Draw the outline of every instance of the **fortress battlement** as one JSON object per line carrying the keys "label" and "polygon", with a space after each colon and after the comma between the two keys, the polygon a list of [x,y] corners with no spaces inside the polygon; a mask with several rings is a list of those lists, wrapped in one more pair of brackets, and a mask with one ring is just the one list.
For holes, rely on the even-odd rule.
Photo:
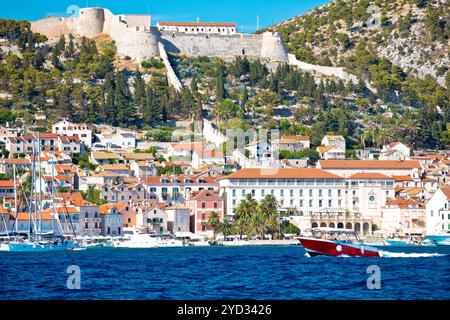
{"label": "fortress battlement", "polygon": [[287,50],[279,33],[268,32],[261,34],[249,34],[235,33],[235,29],[230,23],[231,33],[224,34],[220,32],[216,33],[193,33],[174,31],[161,30],[151,25],[151,15],[120,14],[115,16],[110,10],[103,8],[81,8],[78,18],[49,17],[31,23],[32,30],[45,35],[50,39],[58,38],[62,35],[70,34],[92,38],[102,34],[108,34],[116,43],[119,54],[130,57],[137,62],[160,55],[158,43],[162,42],[168,52],[182,53],[186,55],[225,56],[234,56],[247,55],[260,57],[275,62],[288,62]]}

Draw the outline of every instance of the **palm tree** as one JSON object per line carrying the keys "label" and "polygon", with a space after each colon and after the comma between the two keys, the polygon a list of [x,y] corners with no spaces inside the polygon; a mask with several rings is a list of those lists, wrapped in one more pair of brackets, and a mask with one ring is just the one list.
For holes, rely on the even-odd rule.
{"label": "palm tree", "polygon": [[234,232],[239,235],[239,238],[242,239],[242,237],[245,233],[246,234],[248,227],[247,222],[242,219],[238,219],[234,224]]}
{"label": "palm tree", "polygon": [[208,218],[208,224],[212,226],[213,230],[213,236],[214,242],[216,239],[216,232],[218,231],[217,229],[220,223],[220,220],[217,212],[215,211],[211,212],[211,213]]}
{"label": "palm tree", "polygon": [[231,235],[233,232],[233,226],[228,219],[223,219],[225,220],[218,225],[219,229],[219,230],[224,236],[225,237]]}
{"label": "palm tree", "polygon": [[252,198],[251,194],[247,194],[245,199],[240,201],[239,205],[234,209],[235,215],[237,220],[244,219],[242,220],[247,220],[253,215],[256,213],[258,204],[256,200]]}
{"label": "palm tree", "polygon": [[258,207],[259,218],[264,225],[264,229],[268,231],[273,237],[275,231],[278,227],[278,218],[279,214],[278,213],[279,205],[277,199],[272,195],[267,195],[261,202]]}

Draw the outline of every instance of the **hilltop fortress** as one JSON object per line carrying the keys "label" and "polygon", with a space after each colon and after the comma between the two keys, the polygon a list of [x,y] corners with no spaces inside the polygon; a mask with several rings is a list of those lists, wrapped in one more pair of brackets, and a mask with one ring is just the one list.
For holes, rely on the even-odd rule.
{"label": "hilltop fortress", "polygon": [[107,9],[94,7],[80,9],[78,17],[49,17],[31,23],[33,31],[46,35],[50,39],[55,39],[61,36],[70,34],[92,38],[102,34],[108,34],[116,43],[119,54],[130,57],[137,62],[160,55],[161,42],[168,52],[179,53],[191,56],[203,55],[208,56],[217,56],[221,57],[245,55],[259,57],[272,62],[288,62],[288,57],[285,45],[279,33],[268,32],[261,34],[244,34],[236,32],[236,25],[232,23],[200,23],[160,22],[156,27],[151,25],[151,15],[132,15],[126,14],[114,15]]}

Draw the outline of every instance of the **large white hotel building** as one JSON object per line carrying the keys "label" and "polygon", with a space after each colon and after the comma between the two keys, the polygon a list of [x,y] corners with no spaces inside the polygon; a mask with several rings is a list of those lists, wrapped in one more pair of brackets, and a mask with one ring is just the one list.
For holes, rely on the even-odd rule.
{"label": "large white hotel building", "polygon": [[347,228],[366,233],[370,233],[375,224],[380,227],[381,207],[385,205],[387,198],[395,198],[394,179],[387,175],[372,172],[368,173],[356,173],[346,178],[327,171],[315,168],[303,168],[293,169],[282,168],[278,169],[243,169],[230,175],[219,179],[220,190],[225,200],[225,213],[228,218],[233,219],[235,209],[248,193],[256,200],[260,201],[269,194],[275,196],[280,206],[281,211],[290,212],[294,217],[298,217],[300,225],[304,228],[320,226],[325,227]]}

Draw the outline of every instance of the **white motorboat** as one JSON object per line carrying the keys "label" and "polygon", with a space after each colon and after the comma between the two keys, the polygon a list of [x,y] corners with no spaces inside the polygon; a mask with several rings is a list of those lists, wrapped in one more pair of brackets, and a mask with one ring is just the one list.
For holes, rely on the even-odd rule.
{"label": "white motorboat", "polygon": [[140,249],[153,248],[157,248],[157,241],[148,234],[144,233],[139,233],[133,230],[134,231],[128,231],[124,232],[124,239],[120,240],[117,240],[112,243],[112,246],[116,248],[127,248]]}
{"label": "white motorboat", "polygon": [[165,234],[161,235],[144,233],[140,233],[135,230],[124,231],[124,238],[113,242],[112,246],[116,248],[136,248],[134,249],[156,248],[185,247],[183,240],[174,239],[171,235]]}

